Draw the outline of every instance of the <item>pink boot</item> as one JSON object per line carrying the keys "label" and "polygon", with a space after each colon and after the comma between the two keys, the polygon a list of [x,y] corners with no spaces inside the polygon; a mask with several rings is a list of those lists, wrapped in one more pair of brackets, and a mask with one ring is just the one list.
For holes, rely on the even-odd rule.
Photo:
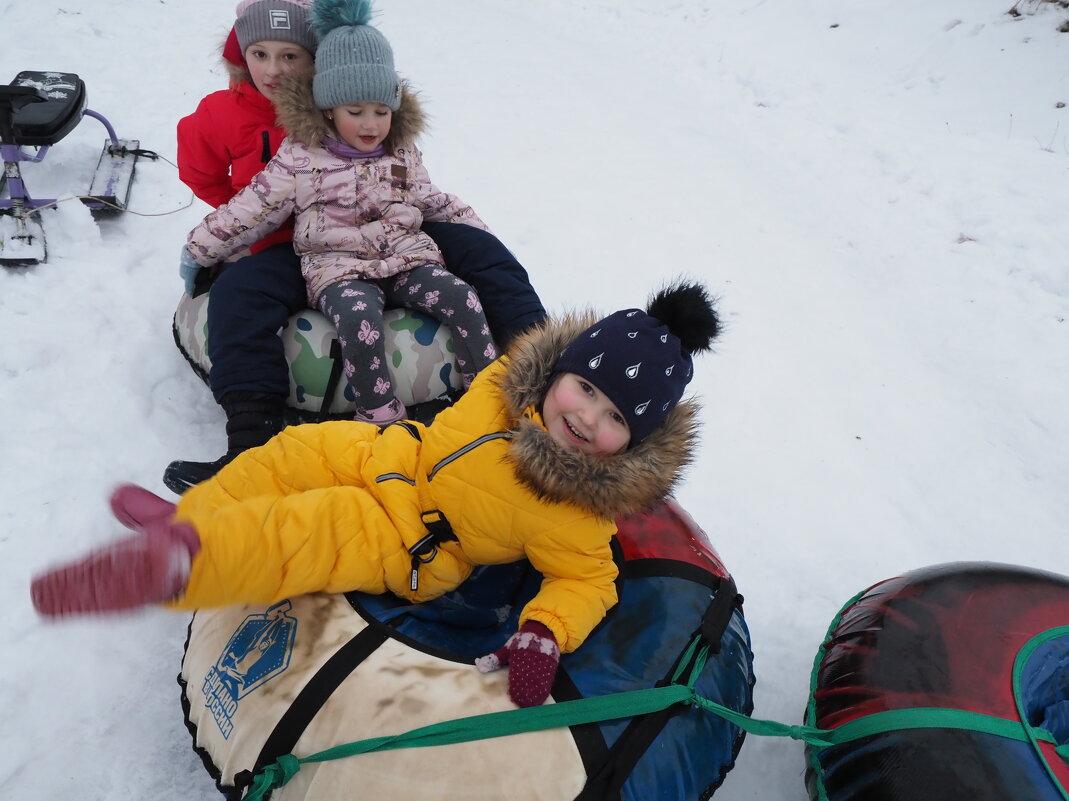
{"label": "pink boot", "polygon": [[127,484],[116,487],[110,498],[110,507],[117,520],[129,529],[138,529],[156,520],[169,520],[175,512],[175,504],[165,500],[137,485]]}
{"label": "pink boot", "polygon": [[172,523],[156,520],[145,525],[142,531],[115,541],[91,552],[79,560],[48,571],[34,578],[31,585],[31,595],[35,609],[43,616],[59,618],[75,615],[130,610],[176,598],[186,586],[193,556],[200,550],[200,539],[191,525],[184,523]]}
{"label": "pink boot", "polygon": [[368,422],[383,427],[400,420],[407,419],[408,412],[404,404],[396,398],[383,405],[372,409],[358,408],[353,419],[362,422]]}

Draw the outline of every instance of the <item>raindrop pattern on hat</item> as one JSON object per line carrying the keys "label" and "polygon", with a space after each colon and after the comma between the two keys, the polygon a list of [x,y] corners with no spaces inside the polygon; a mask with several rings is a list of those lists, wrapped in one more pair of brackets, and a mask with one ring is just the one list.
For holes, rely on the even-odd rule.
{"label": "raindrop pattern on hat", "polygon": [[578,336],[564,351],[554,367],[554,373],[569,372],[584,377],[610,398],[626,420],[631,431],[631,446],[637,444],[662,423],[681,398],[693,374],[692,360],[680,341],[663,323],[639,309],[617,311],[596,323]]}

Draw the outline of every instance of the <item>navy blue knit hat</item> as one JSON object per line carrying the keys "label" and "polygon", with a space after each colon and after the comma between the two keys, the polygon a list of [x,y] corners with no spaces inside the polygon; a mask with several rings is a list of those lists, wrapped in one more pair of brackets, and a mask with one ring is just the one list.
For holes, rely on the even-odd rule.
{"label": "navy blue knit hat", "polygon": [[609,397],[627,421],[631,434],[630,446],[638,444],[663,422],[680,400],[693,375],[692,353],[708,349],[720,329],[718,317],[703,287],[693,284],[678,284],[657,294],[646,310],[632,309],[618,311],[601,320],[579,335],[562,353],[552,370],[553,374],[568,372],[583,376]]}

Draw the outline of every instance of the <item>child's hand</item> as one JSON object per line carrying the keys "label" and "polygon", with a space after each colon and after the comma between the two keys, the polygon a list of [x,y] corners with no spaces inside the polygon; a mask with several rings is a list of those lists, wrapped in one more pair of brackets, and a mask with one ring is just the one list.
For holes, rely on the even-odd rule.
{"label": "child's hand", "polygon": [[192,255],[187,248],[183,247],[180,258],[179,267],[179,275],[183,280],[186,293],[193,296],[195,290],[196,278],[202,268],[194,259]]}
{"label": "child's hand", "polygon": [[508,693],[511,700],[519,707],[539,706],[548,698],[554,682],[560,655],[559,647],[553,635],[545,625],[534,621],[527,621],[501,648],[490,654],[476,659],[475,664],[480,672],[488,673],[509,665]]}

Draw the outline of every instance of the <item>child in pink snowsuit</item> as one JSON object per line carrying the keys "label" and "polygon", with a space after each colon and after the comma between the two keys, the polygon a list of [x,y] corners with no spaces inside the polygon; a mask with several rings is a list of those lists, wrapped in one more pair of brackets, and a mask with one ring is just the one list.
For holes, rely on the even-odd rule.
{"label": "child in pink snowsuit", "polygon": [[265,169],[225,205],[208,215],[190,234],[183,258],[205,267],[222,260],[294,218],[294,247],[300,257],[310,305],[322,311],[338,329],[344,368],[357,403],[356,419],[383,425],[405,418],[408,412],[395,394],[383,340],[383,309],[387,303],[418,309],[449,326],[465,386],[498,355],[476,290],[449,272],[435,243],[419,229],[424,220],[462,223],[488,230],[470,206],[432,184],[414,140],[425,124],[418,102],[394,72],[392,50],[382,34],[366,23],[371,11],[368,3],[353,3],[348,14],[324,20],[313,3],[312,20],[322,39],[315,56],[316,74],[310,87],[305,75],[292,75],[274,93],[279,120],[289,134]]}

